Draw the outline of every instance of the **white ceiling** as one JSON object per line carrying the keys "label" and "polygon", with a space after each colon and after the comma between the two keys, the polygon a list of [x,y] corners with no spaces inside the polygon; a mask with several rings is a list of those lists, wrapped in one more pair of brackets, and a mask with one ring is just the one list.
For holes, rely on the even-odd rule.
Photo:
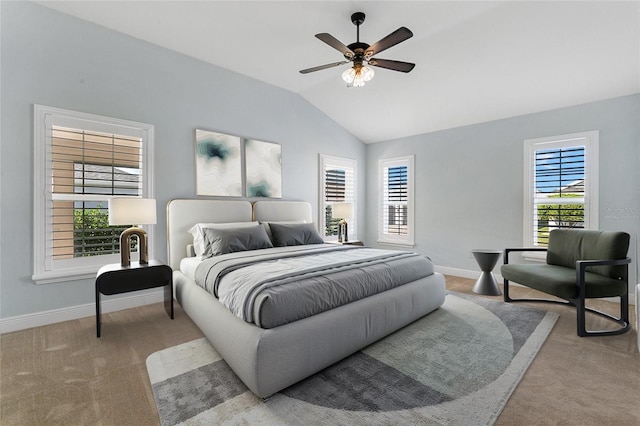
{"label": "white ceiling", "polygon": [[[86,1],[38,2],[49,7],[297,93],[366,143],[375,142],[640,92],[640,1],[621,2],[425,1],[264,1]],[[357,11],[366,12],[366,20],[360,27],[360,40],[372,44],[401,26],[412,29],[414,37],[382,53],[378,57],[416,63],[416,68],[408,74],[377,68],[375,78],[363,88],[347,88],[340,76],[347,65],[303,75],[298,70],[342,60],[340,53],[314,37],[315,33],[328,32],[346,45],[356,40],[356,28],[350,21],[350,15]]]}

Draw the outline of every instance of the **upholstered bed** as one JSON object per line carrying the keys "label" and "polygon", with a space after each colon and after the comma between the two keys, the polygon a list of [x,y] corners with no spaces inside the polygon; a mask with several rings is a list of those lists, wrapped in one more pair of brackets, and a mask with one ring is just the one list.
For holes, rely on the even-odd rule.
{"label": "upholstered bed", "polygon": [[[216,297],[216,291],[209,291],[196,283],[196,274],[206,275],[204,262],[192,261],[194,237],[189,231],[198,223],[236,223],[241,222],[312,223],[311,204],[304,202],[282,201],[259,201],[254,203],[238,200],[213,200],[185,199],[171,201],[167,207],[168,261],[173,269],[175,298],[233,370],[252,392],[261,397],[267,397],[338,361],[436,309],[444,302],[445,290],[444,277],[426,266],[421,277],[401,285],[389,285],[377,293],[360,295],[361,299],[341,302],[318,313],[309,312],[310,306],[301,308],[300,318],[285,318],[276,311],[283,309],[269,305],[275,294],[256,299],[266,307],[256,309],[253,323],[236,315]],[[369,251],[376,257],[382,257],[373,248],[360,251],[344,246],[318,244],[311,247],[282,247],[285,251],[300,252],[299,256],[307,255],[306,250],[349,259]],[[300,301],[314,297],[312,293],[303,297],[292,298],[282,297],[286,306],[305,305]],[[365,266],[351,267],[345,259],[341,268],[348,268],[342,274],[363,274]],[[325,272],[313,268],[313,273],[300,274],[300,283],[305,278],[320,280]],[[256,252],[269,254],[280,250],[268,248],[238,255],[253,258]],[[287,280],[289,286],[295,286],[299,278],[290,274]],[[379,282],[391,281],[391,276],[397,274],[387,272],[387,277]],[[387,265],[393,262],[385,258],[379,261]],[[276,297],[283,285],[277,285]],[[357,260],[364,265],[371,260]],[[400,263],[407,256],[398,256]],[[259,327],[260,321],[270,324]],[[235,257],[227,262],[236,263]],[[411,269],[400,264],[402,269]],[[219,266],[206,266],[213,269]]]}

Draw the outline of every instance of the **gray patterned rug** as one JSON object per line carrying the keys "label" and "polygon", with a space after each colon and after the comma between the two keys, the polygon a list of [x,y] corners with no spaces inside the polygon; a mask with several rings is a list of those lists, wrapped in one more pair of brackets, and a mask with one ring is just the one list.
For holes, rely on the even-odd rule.
{"label": "gray patterned rug", "polygon": [[434,312],[338,363],[264,401],[249,391],[204,338],[153,353],[147,360],[147,368],[161,421],[164,426],[180,424],[199,425],[230,424],[293,425],[380,425],[403,424],[447,425],[482,425],[493,424],[557,320],[558,315],[520,305],[509,304],[457,293],[449,293],[443,306]]}

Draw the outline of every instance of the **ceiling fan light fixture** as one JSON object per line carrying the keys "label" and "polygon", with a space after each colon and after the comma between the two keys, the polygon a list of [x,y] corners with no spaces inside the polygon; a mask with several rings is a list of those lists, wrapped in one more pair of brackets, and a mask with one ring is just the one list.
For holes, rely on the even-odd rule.
{"label": "ceiling fan light fixture", "polygon": [[357,12],[351,15],[351,21],[356,27],[356,42],[346,45],[328,33],[317,33],[315,37],[343,54],[344,60],[301,70],[298,72],[305,74],[339,66],[353,62],[353,66],[342,73],[342,77],[349,87],[360,87],[373,78],[375,72],[370,66],[407,73],[414,68],[415,64],[401,61],[389,60],[372,57],[412,37],[413,33],[407,27],[400,27],[395,31],[371,45],[360,41],[359,27],[365,21],[365,13]]}
{"label": "ceiling fan light fixture", "polygon": [[342,73],[342,77],[345,82],[350,86],[355,87],[361,87],[365,85],[365,82],[369,81],[374,77],[375,73],[373,69],[369,67],[360,65],[361,66],[355,65],[353,67],[349,68]]}

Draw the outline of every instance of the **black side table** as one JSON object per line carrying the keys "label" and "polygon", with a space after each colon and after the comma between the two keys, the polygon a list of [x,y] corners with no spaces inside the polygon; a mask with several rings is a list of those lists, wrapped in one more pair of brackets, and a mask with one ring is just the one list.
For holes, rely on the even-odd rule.
{"label": "black side table", "polygon": [[131,266],[123,266],[119,263],[106,265],[100,268],[97,273],[95,292],[96,296],[96,321],[97,337],[100,338],[101,328],[101,315],[100,294],[110,295],[123,293],[158,287],[164,287],[164,304],[165,310],[172,320],[174,316],[172,268],[156,260],[149,260],[149,264],[141,264],[138,262],[131,262]]}

